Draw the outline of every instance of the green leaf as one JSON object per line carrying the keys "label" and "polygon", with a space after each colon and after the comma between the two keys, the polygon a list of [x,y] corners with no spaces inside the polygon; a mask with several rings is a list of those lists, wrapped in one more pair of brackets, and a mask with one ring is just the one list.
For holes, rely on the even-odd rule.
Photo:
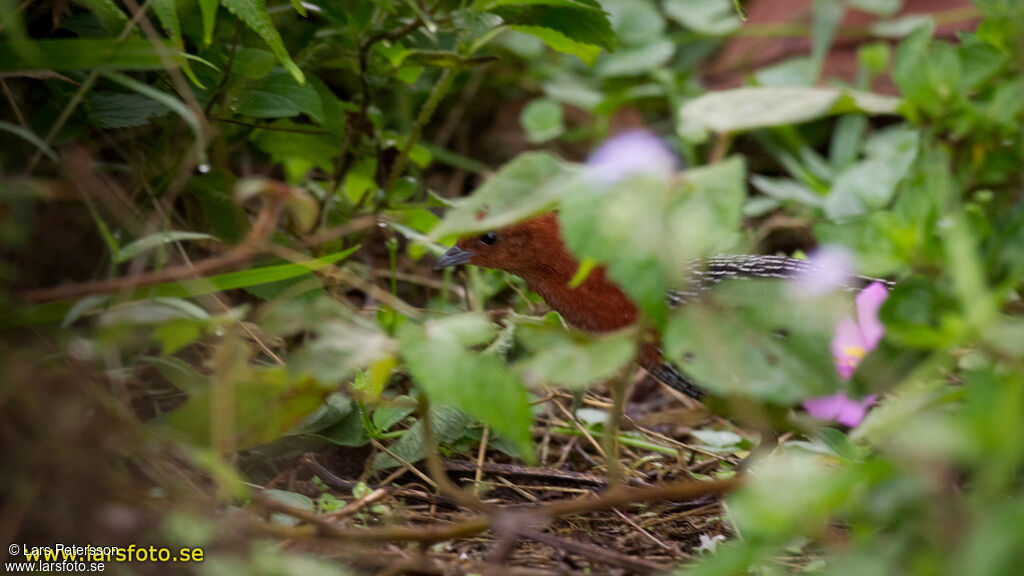
{"label": "green leaf", "polygon": [[669,40],[661,40],[638,47],[620,50],[612,54],[605,55],[597,65],[597,74],[602,77],[633,76],[642,75],[666,65],[672,58],[675,53],[675,44]]}
{"label": "green leaf", "polygon": [[601,5],[595,0],[476,0],[473,5],[473,10],[489,11],[502,6],[521,6],[536,5],[601,11]]}
{"label": "green leaf", "polygon": [[[19,49],[10,42],[0,43],[0,71],[34,70],[43,69],[66,71],[97,68],[107,70],[165,70],[165,63],[151,41],[147,39],[131,39],[119,40],[96,38],[77,38],[73,39],[51,39],[33,40],[32,45],[39,50],[28,51]],[[163,50],[170,55],[172,65],[182,66],[185,60],[177,45],[169,41],[163,43]]]}
{"label": "green leaf", "polygon": [[181,26],[176,7],[176,0],[152,0],[152,7],[161,25],[171,40],[175,42],[180,42],[182,38]]}
{"label": "green leaf", "polygon": [[[503,6],[490,10],[502,18],[507,25],[524,32],[534,34],[536,28],[548,29],[575,43],[595,46],[610,51],[615,50],[616,38],[606,14],[601,11],[586,9],[533,5],[531,6]],[[551,45],[551,36],[546,37],[537,35],[554,49],[558,49],[563,46]]]}
{"label": "green leaf", "polygon": [[602,5],[609,13],[609,19],[618,41],[625,46],[640,47],[655,42],[664,40],[667,22],[652,0],[602,0]]}
{"label": "green leaf", "polygon": [[691,170],[675,183],[660,181],[652,177],[636,176],[610,185],[595,181],[593,175],[586,171],[568,183],[558,185],[563,195],[560,214],[563,235],[568,246],[576,256],[607,264],[609,276],[621,286],[656,325],[662,325],[667,311],[664,296],[667,289],[684,284],[687,264],[692,259],[729,249],[740,239],[736,231],[740,223],[745,192],[745,165],[740,158],[734,157],[715,165]]}
{"label": "green leaf", "polygon": [[[452,443],[463,437],[467,430],[473,423],[473,419],[454,406],[448,405],[440,405],[430,407],[431,430],[436,443]],[[389,447],[390,451],[410,463],[416,463],[423,459],[426,454],[424,442],[422,422],[418,421],[403,434],[401,438]],[[387,469],[399,466],[399,462],[386,453],[381,453],[374,459],[373,470]]]}
{"label": "green leaf", "polygon": [[206,148],[205,137],[199,119],[194,111],[188,107],[179,99],[170,93],[164,92],[119,72],[107,71],[102,74],[117,83],[140,94],[155,100],[180,116],[190,128],[194,135],[197,160],[202,164],[206,162]]}
{"label": "green leaf", "polygon": [[580,332],[567,332],[560,327],[547,324],[536,325],[521,323],[517,326],[515,337],[523,346],[532,351],[532,355],[514,367],[530,385],[553,384],[581,390],[610,378],[633,361],[636,356],[636,338],[633,332],[629,331],[597,336]]}
{"label": "green leaf", "polygon": [[599,46],[577,41],[556,30],[538,26],[532,26],[512,25],[511,29],[539,38],[549,47],[557,52],[574,55],[588,65],[593,65],[601,50]]}
{"label": "green leaf", "polygon": [[[234,435],[234,443],[240,449],[256,446],[277,439],[302,422],[322,404],[329,391],[308,378],[295,380],[289,377],[287,369],[282,366],[259,368],[250,363],[251,349],[236,335],[230,335],[214,353],[213,367],[215,374],[208,387],[191,397],[188,403],[160,420],[162,424],[174,431],[177,435],[199,445],[208,445],[211,440],[211,423],[216,420]],[[225,416],[230,419],[226,422],[222,421]]]}
{"label": "green leaf", "polygon": [[300,114],[299,108],[290,100],[283,96],[271,93],[259,91],[246,91],[238,96],[237,100],[232,106],[233,111],[241,115],[257,118],[279,118],[296,116]]}
{"label": "green leaf", "polygon": [[101,326],[125,325],[141,325],[158,324],[172,320],[195,320],[204,321],[210,318],[207,312],[200,307],[182,298],[155,297],[150,299],[126,302],[112,306],[100,313],[97,323]]}
{"label": "green leaf", "polygon": [[280,62],[300,85],[305,83],[305,76],[292,59],[287,50],[280,35],[274,25],[266,9],[265,0],[223,0],[222,4],[233,14],[261,37],[267,44]]}
{"label": "green leaf", "polygon": [[520,155],[499,170],[468,198],[446,213],[444,219],[430,234],[430,238],[436,240],[445,236],[456,235],[462,236],[501,228],[551,208],[562,194],[562,186],[554,184],[560,181],[558,177],[570,170],[569,166],[548,153],[540,152],[529,152]]}
{"label": "green leaf", "polygon": [[266,76],[274,68],[275,58],[271,52],[264,50],[252,48],[243,48],[236,51],[232,68],[232,72],[244,78],[251,80],[257,80]]}
{"label": "green leaf", "polygon": [[843,300],[798,301],[788,295],[785,284],[762,281],[727,282],[715,290],[709,304],[693,303],[674,311],[664,335],[664,349],[668,357],[699,384],[719,396],[748,397],[785,406],[793,405],[808,397],[827,394],[838,386],[838,379],[829,347],[836,307]]}
{"label": "green leaf", "polygon": [[212,43],[213,33],[215,28],[217,11],[220,4],[220,0],[198,0],[203,24],[203,42],[208,46]]}
{"label": "green leaf", "polygon": [[708,93],[688,102],[681,108],[678,129],[681,135],[705,136],[708,131],[723,133],[735,133],[773,126],[779,126],[806,122],[833,114],[857,111],[875,115],[896,113],[899,99],[870,93],[832,88],[800,87],[748,87]]}
{"label": "green leaf", "polygon": [[254,130],[250,135],[250,139],[256,147],[270,155],[273,162],[282,164],[285,170],[286,180],[290,183],[300,183],[310,170],[316,167],[329,173],[333,171],[334,161],[340,148],[340,137],[333,134],[311,134],[287,130],[309,130],[309,126],[286,120],[279,120],[269,124],[267,130]]}
{"label": "green leaf", "polygon": [[161,353],[166,356],[172,354],[200,337],[202,333],[202,324],[197,322],[184,320],[170,320],[158,324],[154,332],[154,336],[160,343],[162,348]]}
{"label": "green leaf", "polygon": [[561,136],[565,132],[564,118],[562,108],[558,103],[547,99],[536,99],[524,108],[520,116],[520,122],[526,132],[528,141],[532,143],[542,143]]}
{"label": "green leaf", "polygon": [[301,0],[291,0],[292,7],[299,14],[303,17],[308,17],[307,10],[303,4]]}
{"label": "green leaf", "polygon": [[372,419],[374,424],[379,430],[384,431],[390,430],[394,426],[416,411],[417,403],[415,399],[407,395],[400,395],[385,401],[374,410]]}
{"label": "green leaf", "polygon": [[[294,492],[275,489],[267,489],[262,492],[263,496],[285,505],[312,513],[316,510],[314,503],[308,496]],[[287,514],[279,512],[271,513],[271,524],[287,526],[294,526],[300,524],[301,520]]]}
{"label": "green leaf", "polygon": [[49,158],[54,161],[59,161],[55,151],[51,147],[47,145],[45,141],[27,128],[4,121],[0,121],[0,131],[5,131],[16,135],[30,143],[45,154]]}
{"label": "green leaf", "polygon": [[272,71],[260,81],[253,83],[238,95],[238,100],[233,107],[236,113],[259,118],[271,118],[293,116],[304,113],[317,123],[322,124],[324,120],[324,109],[319,95],[312,83],[300,84],[282,69]]}
{"label": "green leaf", "polygon": [[784,201],[794,201],[808,206],[821,207],[824,202],[824,198],[805,186],[794,180],[786,178],[775,178],[757,175],[751,175],[750,180],[751,184],[761,192],[772,198]]}
{"label": "green leaf", "polygon": [[129,21],[128,16],[111,0],[76,0],[96,16],[110,36],[117,36],[123,31],[125,26]]}
{"label": "green leaf", "polygon": [[684,27],[709,36],[724,36],[738,30],[742,24],[730,0],[664,0],[663,5],[666,15]]}
{"label": "green leaf", "polygon": [[531,415],[525,388],[519,378],[511,372],[502,360],[492,355],[483,355],[464,348],[467,343],[474,342],[475,338],[467,340],[460,323],[449,320],[445,322],[429,321],[422,326],[406,323],[399,329],[399,340],[401,351],[415,383],[426,393],[432,403],[453,405],[478,419],[517,444],[523,449],[527,461],[532,461]]}
{"label": "green leaf", "polygon": [[178,297],[193,296],[269,283],[305,275],[346,258],[361,247],[357,245],[321,258],[300,263],[293,263],[255,268],[198,279],[172,283],[160,284],[145,290],[155,295],[167,297]]}
{"label": "green leaf", "polygon": [[115,263],[122,263],[132,259],[141,254],[158,246],[188,240],[216,240],[216,238],[208,234],[184,231],[171,231],[157,233],[137,240],[121,248],[114,259]]}
{"label": "green leaf", "polygon": [[907,174],[918,153],[918,131],[905,126],[897,126],[874,134],[865,144],[866,159],[845,169],[836,176],[829,194],[825,201],[825,210],[828,217],[837,220],[859,216],[869,210],[876,210],[886,206],[892,199],[899,184]]}
{"label": "green leaf", "polygon": [[158,101],[140,94],[131,94],[93,91],[89,96],[89,119],[101,128],[116,129],[141,126],[147,124],[153,119],[167,115],[171,110]]}

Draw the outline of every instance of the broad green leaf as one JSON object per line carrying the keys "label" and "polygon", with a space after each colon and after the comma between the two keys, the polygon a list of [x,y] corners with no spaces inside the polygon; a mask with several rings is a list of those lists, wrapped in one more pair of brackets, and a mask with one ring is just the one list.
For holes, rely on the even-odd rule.
{"label": "broad green leaf", "polygon": [[199,119],[194,111],[185,105],[182,101],[172,94],[162,91],[119,72],[107,71],[102,74],[117,83],[140,94],[155,100],[180,116],[186,123],[193,133],[195,140],[195,150],[199,164],[205,164],[207,159],[205,137]]}
{"label": "broad green leaf", "polygon": [[593,65],[601,50],[600,46],[577,41],[554,29],[538,26],[512,25],[511,29],[540,38],[548,47],[557,52],[573,55],[588,65]]}
{"label": "broad green leaf", "polygon": [[415,383],[427,394],[433,404],[455,406],[478,419],[520,446],[527,456],[527,461],[532,461],[531,415],[525,388],[519,378],[511,372],[502,360],[492,355],[484,355],[465,348],[461,329],[449,322],[428,321],[423,327],[406,322],[399,330],[400,349]]}
{"label": "broad green leaf", "polygon": [[669,40],[662,40],[641,46],[622,49],[612,54],[606,54],[599,61],[597,67],[597,74],[602,77],[633,76],[643,75],[667,64],[675,53],[675,44]]}
{"label": "broad green leaf", "polygon": [[239,95],[237,100],[232,104],[232,108],[235,113],[256,118],[279,118],[297,116],[301,113],[299,108],[285,96],[261,91],[246,91]]}
{"label": "broad green leaf", "polygon": [[[108,70],[162,70],[166,65],[150,40],[132,38],[121,40],[94,38],[77,38],[73,39],[50,39],[34,40],[33,45],[39,50],[35,51],[18,50],[11,42],[0,42],[0,71],[34,70],[45,69],[60,71],[81,70],[94,68]],[[181,66],[185,60],[175,43],[169,41],[164,44],[164,50],[169,54],[173,65]]]}
{"label": "broad green leaf", "polygon": [[266,8],[265,0],[224,0],[220,2],[231,12],[262,38],[267,44],[280,62],[300,85],[305,83],[305,76],[292,59],[287,50],[280,35],[274,25]]}
{"label": "broad green leaf", "polygon": [[681,134],[703,137],[709,132],[730,133],[747,131],[767,127],[801,123],[834,114],[858,111],[863,113],[875,115],[896,113],[899,99],[870,93],[832,88],[802,87],[746,87],[705,94],[684,104],[680,112],[678,129]]}
{"label": "broad green leaf", "polygon": [[571,181],[559,186],[563,195],[560,214],[563,235],[568,246],[576,256],[607,264],[609,277],[620,285],[657,325],[662,325],[667,311],[664,295],[667,290],[684,282],[687,263],[696,258],[729,249],[737,243],[745,190],[745,166],[740,158],[734,157],[717,164],[690,170],[675,182],[665,182],[651,177],[637,176],[609,185],[595,180],[593,172],[585,171]]}
{"label": "broad green leaf", "polygon": [[452,235],[462,236],[501,228],[553,207],[563,192],[559,177],[572,169],[569,165],[544,152],[529,152],[520,155],[503,167],[468,198],[446,213],[444,219],[430,234],[430,238],[435,240]]}
{"label": "broad green leaf", "polygon": [[[452,443],[462,438],[473,423],[473,419],[455,406],[447,405],[435,405],[430,408],[431,433],[437,443]],[[426,453],[423,434],[423,426],[421,421],[417,421],[395,442],[390,446],[389,450],[409,463],[417,463],[425,457]],[[379,470],[397,467],[401,464],[386,453],[381,453],[374,459],[373,470]]]}
{"label": "broad green leaf", "polygon": [[339,392],[332,392],[325,400],[323,404],[291,432],[295,434],[306,434],[315,432],[336,424],[355,410],[354,402],[347,396]]}
{"label": "broad green leaf", "polygon": [[262,118],[272,118],[293,116],[303,113],[320,125],[324,120],[324,110],[319,94],[311,83],[300,84],[282,69],[276,69],[257,82],[250,83],[248,87],[239,94],[232,108],[239,114]]}
{"label": "broad green leaf", "polygon": [[265,50],[250,48],[243,48],[236,51],[232,68],[232,72],[250,80],[257,80],[262,78],[269,74],[274,67],[275,59],[273,53]]}
{"label": "broad green leaf", "polygon": [[172,41],[180,42],[182,37],[181,25],[177,11],[176,0],[152,0],[152,7],[162,27]]}
{"label": "broad green leaf", "polygon": [[158,324],[154,331],[154,337],[161,345],[161,353],[166,356],[170,355],[196,340],[202,335],[204,323],[179,319],[165,321]]}
{"label": "broad green leaf", "polygon": [[840,300],[798,301],[788,295],[785,284],[749,280],[740,282],[727,282],[714,291],[713,300],[707,305],[695,303],[682,307],[673,313],[664,336],[664,349],[668,357],[699,384],[717,395],[745,397],[786,406],[798,403],[805,398],[828,394],[839,385],[829,346]]}
{"label": "broad green leaf", "polygon": [[389,430],[394,426],[416,411],[417,403],[415,399],[407,395],[402,395],[389,399],[385,400],[374,410],[372,418],[374,426],[383,431]]}
{"label": "broad green leaf", "polygon": [[160,232],[137,240],[121,248],[118,252],[114,260],[117,263],[122,263],[132,259],[141,254],[156,247],[167,244],[188,240],[216,240],[216,238],[208,234],[184,231],[170,231],[168,232]]}
{"label": "broad green leaf", "polygon": [[[269,489],[262,492],[264,496],[285,505],[312,513],[317,509],[312,499],[305,495],[289,491],[274,489]],[[283,526],[295,526],[301,523],[301,520],[285,513],[279,512],[273,512],[270,516],[270,523]]]}
{"label": "broad green leaf", "polygon": [[[507,25],[530,34],[534,28],[544,28],[557,32],[573,42],[595,46],[611,51],[615,48],[616,38],[605,12],[588,9],[533,5],[531,6],[502,6],[490,10],[501,17]],[[545,43],[549,40],[541,36]]]}
{"label": "broad green leaf", "polygon": [[653,0],[602,0],[602,7],[609,12],[609,19],[616,36],[617,42],[625,46],[638,47],[665,40],[665,30],[667,23],[665,18],[656,6]]}
{"label": "broad green leaf", "polygon": [[828,519],[848,502],[857,483],[857,477],[847,469],[836,468],[820,457],[789,454],[769,457],[759,465],[757,476],[729,499],[733,519],[746,540],[781,544],[790,540],[797,534],[821,534],[829,525]]}
{"label": "broad green leaf", "polygon": [[723,36],[738,30],[742,24],[737,15],[733,3],[729,0],[663,0],[663,7],[667,16],[683,26],[697,32],[711,36]]}
{"label": "broad green leaf", "polygon": [[794,180],[786,178],[776,178],[757,175],[751,175],[750,180],[751,184],[762,193],[772,198],[784,201],[794,201],[808,206],[821,207],[824,202],[824,198],[802,184]]}
{"label": "broad green leaf", "polygon": [[311,169],[319,168],[329,173],[333,170],[334,162],[340,147],[340,137],[333,134],[310,134],[288,130],[309,130],[309,126],[286,120],[278,120],[268,125],[267,130],[254,130],[250,135],[250,139],[256,147],[270,155],[273,162],[283,164],[287,182],[295,184],[300,183]]}
{"label": "broad green leaf", "polygon": [[520,116],[520,122],[527,135],[528,141],[532,143],[541,143],[559,137],[564,133],[565,129],[562,107],[554,101],[546,99],[538,99],[533,101],[524,108]]}
{"label": "broad green leaf", "polygon": [[576,389],[582,389],[613,377],[625,366],[629,365],[636,357],[636,335],[631,331],[596,336],[578,332],[568,332],[557,326],[549,325],[535,325],[522,323],[517,326],[516,339],[533,354],[515,365],[515,369],[522,374],[525,381],[531,385],[553,384]]}
{"label": "broad green leaf", "polygon": [[918,131],[905,126],[898,126],[874,134],[865,144],[866,159],[843,170],[836,176],[824,206],[828,217],[837,220],[859,216],[867,211],[879,209],[889,204],[899,184],[907,174],[918,153]]}

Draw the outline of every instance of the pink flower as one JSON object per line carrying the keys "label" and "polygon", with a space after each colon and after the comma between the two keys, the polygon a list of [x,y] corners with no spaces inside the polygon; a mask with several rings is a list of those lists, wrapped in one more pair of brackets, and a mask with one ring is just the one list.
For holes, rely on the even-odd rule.
{"label": "pink flower", "polygon": [[878,318],[878,312],[889,294],[886,288],[881,282],[874,282],[859,293],[856,298],[857,321],[847,318],[837,325],[831,344],[832,351],[840,377],[845,380],[849,379],[862,358],[877,346],[884,333],[884,326]]}
{"label": "pink flower", "polygon": [[805,272],[800,275],[792,285],[796,295],[814,297],[828,294],[847,285],[850,276],[854,268],[854,256],[850,251],[843,247],[835,245],[825,245],[810,254],[808,261],[812,266],[807,268]]}
{"label": "pink flower", "polygon": [[803,406],[810,415],[821,420],[834,420],[848,427],[855,427],[863,420],[869,407],[875,402],[877,395],[872,394],[859,401],[852,400],[847,396],[845,391],[838,391],[835,395],[812,398],[804,401]]}
{"label": "pink flower", "polygon": [[605,141],[590,157],[587,162],[593,177],[601,183],[611,185],[631,176],[642,175],[656,178],[660,181],[667,181],[676,170],[677,160],[674,154],[657,135],[645,130],[635,130],[618,134]]}
{"label": "pink flower", "polygon": [[[888,291],[882,283],[876,281],[860,292],[856,299],[857,320],[846,318],[837,325],[831,344],[831,348],[839,375],[844,381],[851,377],[860,361],[877,346],[884,333],[884,326],[878,318],[879,310],[888,296]],[[871,395],[859,401],[850,399],[844,391],[840,391],[830,396],[811,398],[803,402],[804,407],[812,417],[824,420],[835,420],[847,426],[854,427],[862,421],[868,408],[876,401],[876,395]]]}

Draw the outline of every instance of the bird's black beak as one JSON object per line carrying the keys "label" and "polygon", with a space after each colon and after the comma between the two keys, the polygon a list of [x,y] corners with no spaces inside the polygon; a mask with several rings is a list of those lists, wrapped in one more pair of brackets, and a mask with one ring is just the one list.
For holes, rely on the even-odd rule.
{"label": "bird's black beak", "polygon": [[434,268],[436,271],[444,268],[466,263],[474,256],[474,253],[462,249],[456,246],[453,246],[440,257],[437,261]]}

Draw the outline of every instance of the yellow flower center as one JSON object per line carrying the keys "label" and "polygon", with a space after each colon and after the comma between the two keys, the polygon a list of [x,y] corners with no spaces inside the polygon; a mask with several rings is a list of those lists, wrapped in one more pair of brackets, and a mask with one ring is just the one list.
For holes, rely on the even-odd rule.
{"label": "yellow flower center", "polygon": [[843,348],[843,353],[847,356],[857,360],[863,359],[866,356],[867,352],[863,347],[857,346],[847,346]]}

